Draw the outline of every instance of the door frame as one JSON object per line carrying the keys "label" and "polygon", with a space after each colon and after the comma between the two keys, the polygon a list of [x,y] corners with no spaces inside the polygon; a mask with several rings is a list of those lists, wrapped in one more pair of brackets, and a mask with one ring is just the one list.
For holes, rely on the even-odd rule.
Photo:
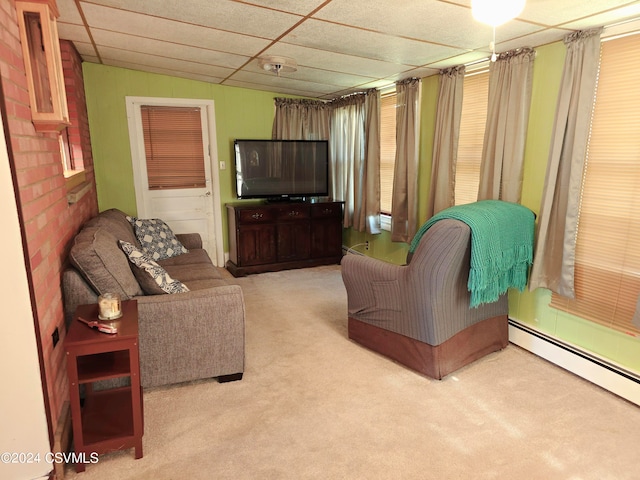
{"label": "door frame", "polygon": [[204,109],[207,121],[207,133],[209,141],[208,149],[211,175],[211,186],[213,206],[213,228],[215,240],[215,252],[208,252],[215,260],[216,266],[224,266],[225,259],[223,242],[222,211],[222,203],[220,193],[220,181],[215,119],[215,106],[213,100],[198,99],[151,97],[125,96],[127,114],[136,204],[138,215],[146,215],[146,207],[143,192],[148,186],[144,169],[146,163],[138,161],[145,158],[145,150],[140,109],[141,105],[188,107],[199,107]]}

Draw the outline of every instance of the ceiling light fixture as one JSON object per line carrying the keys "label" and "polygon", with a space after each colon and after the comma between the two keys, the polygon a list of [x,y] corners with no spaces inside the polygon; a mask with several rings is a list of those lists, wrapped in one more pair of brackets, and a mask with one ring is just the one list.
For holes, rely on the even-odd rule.
{"label": "ceiling light fixture", "polygon": [[288,57],[280,56],[267,56],[259,59],[259,64],[262,69],[273,72],[279,77],[281,72],[295,72],[297,69],[297,62],[293,59]]}
{"label": "ceiling light fixture", "polygon": [[490,48],[492,52],[491,61],[495,62],[497,58],[495,51],[495,35],[496,27],[501,25],[517,17],[523,11],[525,4],[525,0],[472,0],[471,5],[473,18],[478,21],[489,25],[493,27],[493,40],[490,44]]}
{"label": "ceiling light fixture", "polygon": [[517,17],[522,11],[525,5],[525,0],[472,0],[471,4],[473,17],[478,21],[489,25],[495,27],[499,26]]}

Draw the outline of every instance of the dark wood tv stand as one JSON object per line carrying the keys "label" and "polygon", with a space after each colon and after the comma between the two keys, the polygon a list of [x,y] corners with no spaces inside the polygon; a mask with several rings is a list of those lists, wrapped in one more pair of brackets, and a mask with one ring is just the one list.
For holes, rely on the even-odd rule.
{"label": "dark wood tv stand", "polygon": [[237,203],[227,204],[229,231],[229,260],[226,267],[236,277],[256,273],[339,263],[342,256],[342,224],[343,202],[324,202],[318,203],[291,202],[255,204]]}

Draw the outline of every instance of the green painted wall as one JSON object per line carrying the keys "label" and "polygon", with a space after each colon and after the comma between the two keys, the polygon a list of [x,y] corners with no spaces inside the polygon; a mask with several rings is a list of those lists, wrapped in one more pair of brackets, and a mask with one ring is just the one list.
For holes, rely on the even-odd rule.
{"label": "green painted wall", "polygon": [[[223,226],[226,233],[227,218],[224,204],[235,200],[233,157],[233,140],[237,138],[270,138],[274,113],[274,97],[281,95],[269,92],[222,86],[208,83],[84,62],[83,69],[94,160],[99,210],[117,208],[132,215],[137,215],[125,100],[125,96],[138,96],[200,99],[213,100],[215,105],[216,129],[218,160],[227,162],[227,170],[219,170]],[[225,234],[224,244],[227,251],[228,239]]]}
{"label": "green painted wall", "polygon": [[[273,99],[278,94],[223,86],[112,67],[84,63],[84,74],[93,149],[99,206],[101,210],[114,207],[131,214],[136,213],[125,103],[125,96],[145,96],[213,99],[215,103],[218,157],[233,166],[232,143],[235,138],[269,138],[274,114]],[[549,308],[550,292],[543,288],[532,292],[509,292],[510,316],[566,341],[582,347],[631,369],[640,371],[639,339]],[[538,213],[543,189],[557,97],[566,49],[561,41],[538,48],[534,68],[532,98],[525,153],[522,203]],[[438,85],[438,76],[424,78],[422,86],[421,135],[419,176],[419,216],[425,221],[430,176]],[[407,244],[391,242],[388,231],[376,236],[349,230],[344,233],[344,245],[353,246],[368,240],[371,247],[365,254],[393,263],[403,264],[408,250]],[[220,190],[223,203],[235,200],[232,167],[220,172]],[[223,224],[226,233],[226,212],[222,212]],[[363,246],[357,246],[357,250],[364,252]],[[228,244],[225,236],[225,250]]]}

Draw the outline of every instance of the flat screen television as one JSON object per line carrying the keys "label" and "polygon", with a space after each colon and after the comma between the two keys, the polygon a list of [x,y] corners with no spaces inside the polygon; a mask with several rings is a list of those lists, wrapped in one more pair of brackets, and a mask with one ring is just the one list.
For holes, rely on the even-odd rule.
{"label": "flat screen television", "polygon": [[237,197],[242,199],[263,198],[270,200],[302,199],[307,197],[328,196],[328,185],[329,167],[328,140],[250,140],[238,139],[234,141]]}

